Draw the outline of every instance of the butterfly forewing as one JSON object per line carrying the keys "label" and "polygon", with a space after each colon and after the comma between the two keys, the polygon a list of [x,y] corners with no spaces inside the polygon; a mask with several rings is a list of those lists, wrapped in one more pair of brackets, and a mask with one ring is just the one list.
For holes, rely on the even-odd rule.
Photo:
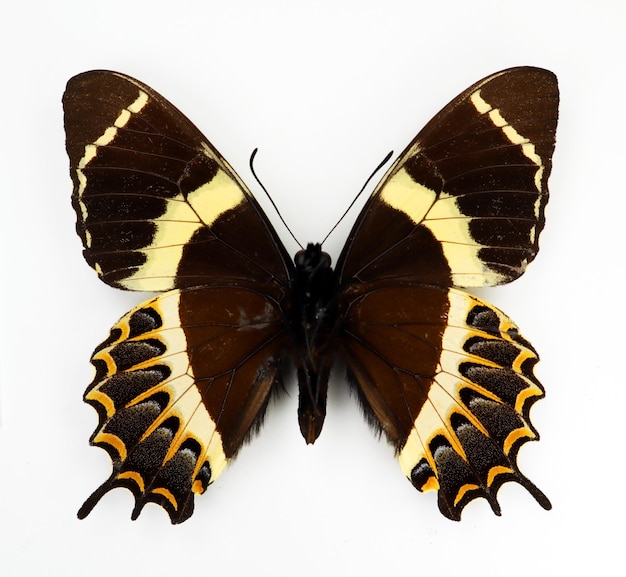
{"label": "butterfly forewing", "polygon": [[271,225],[245,186],[223,158],[190,121],[163,97],[142,83],[124,75],[105,71],[93,71],[76,76],[69,81],[64,97],[65,123],[74,190],[72,198],[77,215],[77,229],[83,241],[85,258],[104,281],[111,285],[133,290],[160,291],[204,284],[214,279],[231,279],[252,282],[287,284],[291,262]]}
{"label": "butterfly forewing", "polygon": [[475,84],[452,101],[427,124],[389,170],[359,216],[337,265],[342,284],[389,279],[443,286],[490,286],[508,282],[520,276],[537,253],[539,236],[544,224],[544,210],[548,197],[547,179],[550,173],[557,121],[558,91],[555,76],[549,71],[533,68],[516,68],[497,73]]}

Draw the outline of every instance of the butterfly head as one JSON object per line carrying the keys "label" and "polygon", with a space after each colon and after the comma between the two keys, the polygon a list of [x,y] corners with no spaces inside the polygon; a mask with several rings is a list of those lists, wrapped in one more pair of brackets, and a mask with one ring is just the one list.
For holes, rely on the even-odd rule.
{"label": "butterfly head", "polygon": [[317,272],[323,270],[331,268],[331,258],[329,254],[322,251],[320,243],[309,243],[306,249],[298,251],[294,258],[296,268],[301,274],[303,273],[309,276],[315,276]]}

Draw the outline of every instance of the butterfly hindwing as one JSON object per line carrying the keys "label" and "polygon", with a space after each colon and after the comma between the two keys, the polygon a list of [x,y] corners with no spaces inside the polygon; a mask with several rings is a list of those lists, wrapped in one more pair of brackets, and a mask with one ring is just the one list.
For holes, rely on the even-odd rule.
{"label": "butterfly hindwing", "polygon": [[219,153],[184,115],[151,88],[130,77],[107,71],[90,71],[69,80],[64,97],[66,143],[74,186],[72,198],[77,217],[77,230],[83,242],[85,259],[107,284],[131,290],[160,291],[204,284],[209,279],[241,279],[247,282],[274,282],[287,283],[291,261],[267,219],[243,183]]}
{"label": "butterfly hindwing", "polygon": [[555,76],[547,70],[525,67],[502,71],[477,83],[455,98],[424,127],[388,171],[359,216],[337,265],[342,283],[347,284],[353,279],[363,282],[389,279],[456,287],[491,286],[508,282],[520,276],[538,251],[538,238],[544,224],[544,210],[548,197],[547,179],[550,173],[557,121],[558,90]]}
{"label": "butterfly hindwing", "polygon": [[162,505],[169,513],[173,523],[184,521],[193,511],[193,494],[200,494],[214,481],[237,452],[253,428],[259,425],[273,387],[278,382],[279,356],[284,343],[284,326],[277,303],[253,290],[236,287],[202,287],[194,289],[173,290],[140,305],[126,315],[112,328],[109,338],[96,349],[91,359],[97,374],[85,394],[85,400],[96,408],[100,422],[90,442],[107,450],[113,462],[113,474],[88,500],[81,511],[80,516],[87,515],[103,494],[118,486],[128,487],[136,498],[135,518],[146,502],[153,501]]}
{"label": "butterfly hindwing", "polygon": [[419,491],[438,490],[441,513],[457,521],[464,506],[475,497],[485,497],[499,514],[496,493],[503,482],[513,480],[523,484],[543,506],[550,507],[546,497],[520,473],[516,463],[517,452],[523,443],[539,438],[529,419],[530,407],[545,393],[532,372],[538,358],[533,348],[520,334],[515,324],[503,313],[487,303],[458,290],[419,286],[394,286],[367,290],[349,305],[342,341],[349,373],[368,418],[382,430],[396,449],[403,472]]}

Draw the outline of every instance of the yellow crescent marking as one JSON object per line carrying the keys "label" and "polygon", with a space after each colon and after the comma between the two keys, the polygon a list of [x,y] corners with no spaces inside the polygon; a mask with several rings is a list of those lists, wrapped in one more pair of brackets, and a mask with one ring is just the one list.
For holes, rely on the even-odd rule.
{"label": "yellow crescent marking", "polygon": [[514,473],[512,469],[504,466],[499,465],[491,468],[488,474],[487,479],[487,487],[491,487],[496,477],[501,474],[507,474]]}
{"label": "yellow crescent marking", "polygon": [[529,359],[533,359],[537,357],[531,350],[524,348],[520,352],[516,358],[512,365],[512,369],[517,373],[522,374],[522,365]]}
{"label": "yellow crescent marking", "polygon": [[94,444],[99,443],[105,443],[115,448],[119,455],[121,461],[125,460],[127,456],[127,452],[126,447],[119,437],[110,433],[100,432],[94,437],[93,442]]}
{"label": "yellow crescent marking", "polygon": [[455,506],[459,505],[458,504],[466,493],[468,492],[479,488],[478,485],[474,484],[463,484],[459,489],[455,498],[454,505]]}
{"label": "yellow crescent marking", "polygon": [[506,455],[508,455],[514,443],[520,439],[525,438],[533,439],[537,437],[532,432],[528,427],[524,426],[513,431],[508,435],[503,444],[503,448]]}
{"label": "yellow crescent marking", "polygon": [[159,494],[163,496],[171,503],[175,510],[178,510],[178,505],[177,501],[172,493],[168,490],[162,487],[159,487],[151,490],[151,492],[155,494]]}
{"label": "yellow crescent marking", "polygon": [[528,399],[534,397],[541,397],[543,393],[540,388],[533,383],[529,381],[530,385],[519,393],[516,399],[515,405],[515,409],[518,413],[522,414],[523,408],[527,400]]}
{"label": "yellow crescent marking", "polygon": [[205,488],[202,482],[198,480],[195,480],[192,485],[192,492],[195,494],[200,495],[204,493],[206,489]]}
{"label": "yellow crescent marking", "polygon": [[106,365],[107,369],[107,376],[111,376],[117,372],[117,368],[115,363],[113,359],[109,353],[112,347],[108,347],[99,351],[92,356],[92,360],[99,360],[103,361]]}
{"label": "yellow crescent marking", "polygon": [[134,481],[138,486],[140,491],[144,494],[145,486],[143,478],[138,472],[134,471],[124,471],[117,475],[117,479],[130,479]]}
{"label": "yellow crescent marking", "polygon": [[424,492],[434,490],[434,491],[438,491],[440,487],[440,486],[436,477],[432,476],[427,480],[427,482],[420,488]]}
{"label": "yellow crescent marking", "polygon": [[107,418],[110,418],[116,411],[113,403],[109,396],[101,392],[99,388],[106,380],[99,382],[98,387],[93,389],[86,395],[86,399],[97,402],[105,408],[106,412]]}

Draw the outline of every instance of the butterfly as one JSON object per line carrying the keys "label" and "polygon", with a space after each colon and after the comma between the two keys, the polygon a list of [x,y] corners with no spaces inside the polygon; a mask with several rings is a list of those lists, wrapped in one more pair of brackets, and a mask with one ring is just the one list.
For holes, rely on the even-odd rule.
{"label": "butterfly", "polygon": [[218,151],[182,113],[153,89],[125,74],[91,70],[69,80],[63,99],[67,150],[73,187],[72,201],[86,260],[104,282],[120,289],[162,293],[124,314],[92,355],[95,376],[83,399],[97,410],[99,421],[90,443],[106,450],[112,461],[112,475],[85,501],[77,516],[85,518],[106,492],[124,486],[135,496],[134,520],[148,501],[162,506],[176,525],[192,516],[195,495],[202,494],[259,428],[271,396],[283,387],[291,369],[297,377],[299,391],[298,422],[306,443],[316,441],[325,420],[328,381],[334,363],[345,364],[348,381],[369,423],[393,445],[403,473],[419,491],[437,490],[440,512],[457,521],[467,503],[482,496],[499,516],[497,491],[510,480],[523,485],[544,509],[550,509],[550,501],[517,467],[517,453],[523,444],[539,437],[529,418],[530,408],[545,392],[533,372],[538,354],[504,312],[461,289],[505,284],[519,277],[536,255],[544,217],[558,114],[558,86],[553,72],[521,66],[490,75],[458,95],[431,120],[388,169],[359,214],[335,266],[319,244],[310,243],[292,259],[254,196]]}

